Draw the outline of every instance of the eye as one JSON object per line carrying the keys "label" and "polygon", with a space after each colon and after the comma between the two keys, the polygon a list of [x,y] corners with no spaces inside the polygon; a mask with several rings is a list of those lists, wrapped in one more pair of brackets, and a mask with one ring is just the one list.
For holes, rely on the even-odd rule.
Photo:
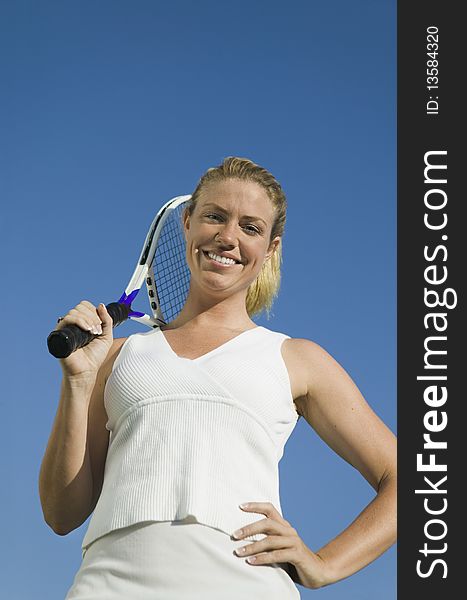
{"label": "eye", "polygon": [[257,227],[253,225],[245,225],[244,227],[247,232],[253,235],[262,233],[261,232],[261,230]]}
{"label": "eye", "polygon": [[[262,233],[261,229],[254,225],[250,224],[247,224],[242,226],[246,232],[250,235],[258,235]],[[203,216],[206,218],[212,220],[222,221],[224,218],[223,216],[216,213],[207,213]]]}
{"label": "eye", "polygon": [[213,213],[209,213],[205,215],[208,218],[217,219],[221,220],[222,218],[219,214]]}

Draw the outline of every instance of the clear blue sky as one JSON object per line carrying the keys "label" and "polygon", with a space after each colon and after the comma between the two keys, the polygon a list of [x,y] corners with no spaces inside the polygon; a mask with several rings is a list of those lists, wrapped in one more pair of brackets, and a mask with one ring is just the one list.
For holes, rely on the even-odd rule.
{"label": "clear blue sky", "polygon": [[[290,204],[284,242],[283,285],[271,319],[259,318],[258,324],[321,344],[348,371],[373,409],[396,432],[396,4],[394,0],[265,1],[98,1],[5,0],[0,4],[1,168],[4,343],[1,453],[2,571],[2,597],[18,600],[62,600],[81,561],[80,544],[88,523],[65,537],[56,536],[43,521],[37,486],[39,469],[58,403],[61,369],[47,351],[46,338],[57,318],[83,299],[108,302],[118,299],[132,271],[148,225],[158,207],[170,197],[192,192],[202,172],[228,155],[246,156],[271,170],[284,186]],[[283,512],[309,547],[316,550],[345,528],[373,497],[373,491],[356,470],[334,454],[301,418],[287,445],[281,464],[281,495]],[[393,600],[396,596],[396,552],[395,547],[355,576],[319,591],[322,600]],[[120,327],[118,337],[146,329],[134,322]],[[317,593],[300,588],[303,600]]]}

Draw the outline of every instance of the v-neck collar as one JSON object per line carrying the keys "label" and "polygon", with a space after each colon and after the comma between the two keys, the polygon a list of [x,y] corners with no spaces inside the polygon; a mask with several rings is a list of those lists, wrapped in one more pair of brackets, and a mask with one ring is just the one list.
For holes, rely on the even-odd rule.
{"label": "v-neck collar", "polygon": [[187,360],[192,362],[196,362],[204,358],[213,354],[246,334],[264,328],[261,326],[256,326],[256,327],[248,329],[244,331],[223,343],[210,351],[205,353],[200,356],[193,358],[186,357],[180,356],[174,351],[167,339],[162,329],[158,328],[159,332],[167,348],[171,353],[175,357],[182,360]]}

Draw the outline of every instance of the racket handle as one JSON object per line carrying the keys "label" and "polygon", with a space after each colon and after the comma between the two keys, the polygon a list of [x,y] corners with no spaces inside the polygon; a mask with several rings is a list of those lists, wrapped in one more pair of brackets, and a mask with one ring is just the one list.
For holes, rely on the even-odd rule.
{"label": "racket handle", "polygon": [[[52,331],[47,338],[48,351],[56,358],[66,358],[76,350],[90,343],[97,335],[82,329],[76,325],[70,325],[61,329]],[[130,305],[124,304],[118,302],[114,302],[105,306],[113,321],[113,327],[118,325],[127,320],[131,309]]]}

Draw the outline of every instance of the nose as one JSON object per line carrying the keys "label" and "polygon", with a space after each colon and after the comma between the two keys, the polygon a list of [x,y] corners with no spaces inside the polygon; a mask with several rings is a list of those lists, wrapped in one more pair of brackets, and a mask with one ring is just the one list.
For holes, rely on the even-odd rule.
{"label": "nose", "polygon": [[215,237],[216,240],[219,244],[231,247],[235,247],[237,242],[235,224],[232,222],[227,222],[222,225],[219,229]]}

